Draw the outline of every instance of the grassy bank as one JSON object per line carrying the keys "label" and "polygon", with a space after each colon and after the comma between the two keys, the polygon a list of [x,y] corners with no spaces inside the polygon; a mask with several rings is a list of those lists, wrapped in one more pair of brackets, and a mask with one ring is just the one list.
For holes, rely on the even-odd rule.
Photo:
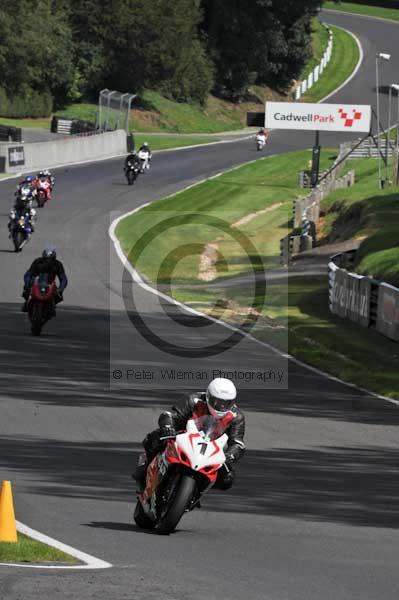
{"label": "grassy bank", "polygon": [[330,61],[326,67],[320,79],[307,93],[302,96],[302,100],[309,102],[316,102],[328,95],[340,86],[354,70],[359,60],[359,49],[355,39],[349,34],[339,27],[331,26],[333,33],[333,49]]}
{"label": "grassy bank", "polygon": [[[356,172],[356,185],[352,188],[342,189],[331,194],[322,204],[322,208],[325,213],[325,220],[323,230],[325,241],[336,241],[354,238],[363,240],[359,249],[355,270],[361,274],[369,275],[377,279],[385,281],[399,287],[399,189],[388,185],[383,190],[379,190],[378,181],[378,162],[373,159],[360,159],[352,162]],[[391,168],[386,174],[391,177]]]}
{"label": "grassy bank", "polygon": [[36,563],[57,563],[76,564],[79,562],[72,557],[54,548],[39,542],[22,534],[18,534],[18,543],[10,543],[0,542],[0,562]]}
{"label": "grassy bank", "polygon": [[341,2],[338,4],[331,1],[325,1],[323,4],[323,8],[344,12],[353,13],[366,16],[384,18],[399,21],[399,9],[388,8],[358,4],[346,2]]}
{"label": "grassy bank", "polygon": [[[168,284],[174,297],[201,310],[237,324],[242,322],[242,313],[253,305],[258,320],[253,334],[285,351],[288,319],[288,349],[291,354],[308,363],[348,381],[385,395],[399,398],[399,374],[397,368],[398,345],[376,333],[334,316],[329,312],[327,299],[328,289],[326,276],[309,276],[305,274],[289,278],[289,285],[284,285],[273,272],[279,265],[279,239],[284,236],[291,215],[292,201],[302,191],[297,188],[297,172],[306,165],[310,156],[309,152],[297,152],[256,162],[199,185],[162,202],[156,203],[120,222],[117,233],[123,248],[130,260],[146,278],[161,286]],[[339,190],[326,201],[324,208],[328,213],[325,223],[326,237],[337,230],[335,220],[342,211],[345,201],[348,209],[367,193],[370,206],[380,214],[379,222],[384,231],[391,201],[389,189],[378,194],[375,173],[376,164],[367,160],[351,162],[359,172],[359,184],[350,190]],[[249,275],[257,269],[259,257],[268,274],[267,298],[253,298],[253,284]],[[249,251],[232,238],[232,229],[237,228],[255,246],[255,261],[248,260]],[[214,265],[208,281],[202,277],[201,264],[208,248],[212,250]],[[211,217],[222,218],[228,229],[215,231]],[[340,236],[366,235],[364,229],[350,229]],[[151,242],[146,233],[155,226],[159,235]],[[333,153],[324,152],[322,169],[334,157]],[[179,219],[168,227],[162,225],[169,216]],[[245,215],[251,218],[237,225]],[[373,216],[373,227],[378,220]],[[386,214],[382,216],[385,201]]]}

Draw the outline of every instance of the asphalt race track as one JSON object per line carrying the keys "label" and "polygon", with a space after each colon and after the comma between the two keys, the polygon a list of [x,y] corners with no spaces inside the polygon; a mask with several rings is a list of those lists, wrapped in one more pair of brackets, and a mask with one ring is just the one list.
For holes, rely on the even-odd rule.
{"label": "asphalt race track", "polygon": [[[289,389],[241,392],[240,402],[247,415],[247,452],[240,464],[236,484],[230,492],[209,494],[202,508],[185,516],[177,533],[165,538],[136,529],[131,518],[134,489],[130,476],[145,433],[154,427],[159,411],[182,395],[182,391],[145,385],[109,387],[110,355],[109,296],[117,296],[112,266],[117,259],[108,239],[109,214],[126,212],[235,165],[257,158],[253,140],[155,155],[151,173],[131,188],[125,184],[120,159],[56,171],[55,199],[40,212],[36,234],[20,255],[12,253],[5,224],[16,180],[0,183],[2,226],[0,234],[1,272],[0,284],[1,378],[0,438],[0,478],[12,480],[18,519],[31,527],[115,565],[104,571],[53,571],[0,567],[0,600],[72,599],[141,600],[259,599],[282,600],[391,600],[399,596],[397,553],[399,541],[399,485],[397,479],[399,414],[396,407],[289,362]],[[50,323],[42,338],[31,338],[26,318],[20,312],[21,281],[25,270],[48,242],[54,242],[71,280],[56,320]],[[392,62],[382,64],[382,85],[398,81],[398,24],[327,12],[327,22],[344,26],[358,35],[366,55],[357,76],[330,101],[375,104],[375,51],[392,53]],[[133,364],[149,365],[161,359],[167,367],[179,366],[179,358],[155,349],[123,321],[121,311],[116,311],[117,348]],[[178,325],[161,311],[156,297],[138,286],[135,292],[154,328],[162,329],[170,339],[179,339]],[[271,353],[249,339],[235,348],[234,358],[244,369],[274,360]],[[273,133],[270,154],[312,145],[313,136]],[[188,329],[193,344],[207,333],[200,327]],[[345,138],[332,134],[320,143],[332,146]]]}

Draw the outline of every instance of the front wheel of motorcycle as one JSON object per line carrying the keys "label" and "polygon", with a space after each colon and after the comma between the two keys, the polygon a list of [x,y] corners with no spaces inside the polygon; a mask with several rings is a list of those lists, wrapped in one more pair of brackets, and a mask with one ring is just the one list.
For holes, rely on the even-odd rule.
{"label": "front wheel of motorcycle", "polygon": [[156,526],[157,533],[167,535],[171,533],[176,527],[183,515],[195,493],[196,487],[196,483],[194,479],[186,475],[181,478],[169,507]]}
{"label": "front wheel of motorcycle", "polygon": [[133,516],[134,520],[138,527],[145,529],[154,529],[156,523],[148,517],[145,513],[140,502],[141,501],[137,501],[136,507]]}
{"label": "front wheel of motorcycle", "polygon": [[13,239],[15,252],[20,252],[22,249],[24,238],[23,233],[19,231],[15,234],[14,235]]}
{"label": "front wheel of motorcycle", "polygon": [[42,328],[42,308],[40,304],[34,304],[32,311],[30,315],[31,321],[31,332],[33,336],[40,336]]}

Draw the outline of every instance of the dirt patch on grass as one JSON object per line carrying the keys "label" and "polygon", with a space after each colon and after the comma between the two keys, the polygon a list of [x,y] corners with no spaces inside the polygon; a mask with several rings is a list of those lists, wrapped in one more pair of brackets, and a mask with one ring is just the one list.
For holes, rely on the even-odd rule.
{"label": "dirt patch on grass", "polygon": [[247,215],[246,215],[234,223],[233,222],[232,227],[236,228],[240,226],[248,223],[257,217],[264,214],[274,210],[280,207],[284,203],[280,202],[279,203],[275,203],[259,211],[254,212]]}
{"label": "dirt patch on grass", "polygon": [[217,277],[217,273],[216,264],[219,257],[218,242],[213,242],[206,245],[203,252],[200,257],[199,271],[198,278],[202,281],[213,281]]}
{"label": "dirt patch on grass", "polygon": [[[198,279],[202,281],[213,281],[218,275],[217,264],[220,258],[219,248],[218,243],[222,238],[219,237],[213,242],[206,244],[200,257]],[[248,223],[259,216],[279,208],[284,203],[281,202],[275,203],[263,209],[246,215],[235,222],[230,226],[236,228]]]}

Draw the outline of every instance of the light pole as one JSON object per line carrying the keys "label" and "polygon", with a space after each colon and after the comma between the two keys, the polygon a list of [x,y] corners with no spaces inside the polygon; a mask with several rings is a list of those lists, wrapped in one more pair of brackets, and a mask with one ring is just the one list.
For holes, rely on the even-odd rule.
{"label": "light pole", "polygon": [[[392,89],[396,90],[398,98],[398,104],[399,102],[399,84],[392,83],[389,87],[389,97],[388,120],[388,134],[386,140],[386,175],[388,172],[388,159],[390,143],[391,116],[392,112],[392,106],[391,108],[392,100]],[[397,122],[397,127],[396,146],[398,142],[398,132],[399,122]],[[399,110],[399,104],[398,106],[398,112]],[[398,117],[399,119],[399,114]]]}
{"label": "light pole", "polygon": [[377,116],[377,134],[378,156],[378,166],[379,188],[381,189],[383,188],[383,184],[381,176],[381,152],[380,129],[380,113],[379,90],[379,60],[390,61],[390,54],[382,53],[377,53],[376,56],[376,94]]}

